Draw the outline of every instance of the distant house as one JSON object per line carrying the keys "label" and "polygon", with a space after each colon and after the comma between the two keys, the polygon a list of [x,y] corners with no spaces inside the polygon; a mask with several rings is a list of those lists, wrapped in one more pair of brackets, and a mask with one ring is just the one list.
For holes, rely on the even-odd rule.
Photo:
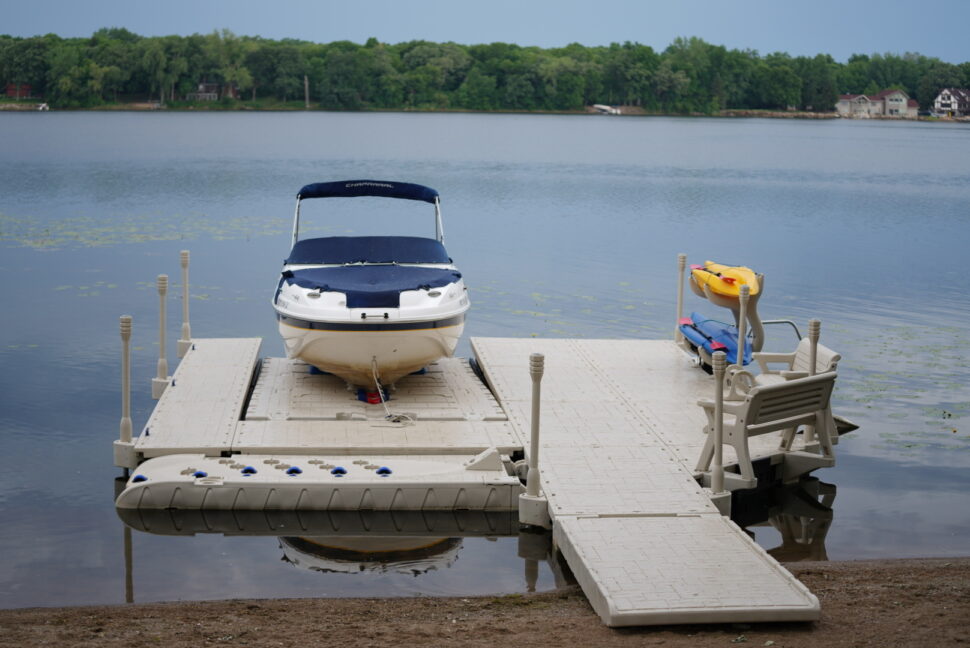
{"label": "distant house", "polygon": [[196,92],[186,94],[186,99],[190,101],[215,101],[219,99],[219,92],[220,88],[219,84],[202,82],[198,84]]}
{"label": "distant house", "polygon": [[234,84],[224,85],[214,83],[202,82],[198,84],[196,92],[186,94],[186,99],[190,101],[215,101],[219,100],[221,95],[233,98],[238,98],[238,90]]}
{"label": "distant house", "polygon": [[970,90],[966,89],[950,88],[946,88],[941,91],[934,101],[933,106],[934,112],[939,114],[956,117],[970,115]]}
{"label": "distant house", "polygon": [[32,96],[32,86],[28,84],[7,83],[6,86],[5,93],[7,97],[20,99],[21,98],[28,98]]}
{"label": "distant house", "polygon": [[902,90],[888,89],[873,95],[855,94],[840,95],[836,108],[837,112],[844,117],[855,117],[859,118],[878,117],[916,118],[918,111],[918,102],[912,99]]}

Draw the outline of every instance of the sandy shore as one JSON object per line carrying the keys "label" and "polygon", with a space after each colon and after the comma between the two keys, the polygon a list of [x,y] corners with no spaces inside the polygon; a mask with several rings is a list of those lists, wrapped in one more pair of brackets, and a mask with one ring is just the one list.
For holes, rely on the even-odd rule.
{"label": "sandy shore", "polygon": [[955,646],[970,644],[970,558],[822,563],[796,563],[785,565],[821,599],[822,619],[817,623],[743,624],[612,629],[603,626],[578,588],[544,594],[465,598],[323,599],[253,600],[0,610],[0,646],[100,646],[134,648],[141,646],[300,646],[331,645],[344,647],[397,645],[470,646],[641,646],[691,647],[736,645],[785,647],[912,646]]}

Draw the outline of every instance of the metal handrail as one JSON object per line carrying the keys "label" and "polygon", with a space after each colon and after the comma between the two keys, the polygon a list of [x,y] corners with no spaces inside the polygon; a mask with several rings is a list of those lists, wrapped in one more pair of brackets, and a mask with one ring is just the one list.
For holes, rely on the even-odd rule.
{"label": "metal handrail", "polygon": [[803,336],[802,336],[798,327],[794,321],[786,319],[776,319],[774,320],[763,320],[762,324],[766,325],[773,324],[788,324],[794,329],[795,333],[799,340],[801,340]]}

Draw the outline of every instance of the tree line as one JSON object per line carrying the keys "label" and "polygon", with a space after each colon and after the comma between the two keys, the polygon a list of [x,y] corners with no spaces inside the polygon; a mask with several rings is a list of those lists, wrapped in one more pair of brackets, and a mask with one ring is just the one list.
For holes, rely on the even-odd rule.
{"label": "tree line", "polygon": [[149,99],[176,105],[187,100],[202,83],[217,84],[223,103],[303,101],[305,80],[312,100],[322,109],[345,110],[388,109],[549,110],[581,110],[590,104],[633,105],[663,113],[711,113],[724,109],[770,109],[833,110],[839,93],[874,93],[887,88],[903,89],[926,109],[943,87],[970,87],[970,62],[954,64],[918,54],[854,55],[844,64],[823,53],[813,57],[730,49],[695,38],[679,38],[662,51],[631,41],[592,48],[576,44],[560,48],[523,47],[505,43],[471,45],[418,41],[387,45],[372,38],[364,44],[342,41],[323,44],[290,39],[276,40],[236,35],[227,30],[188,36],[143,37],[122,28],[103,28],[88,38],[62,38],[54,34],[25,38],[0,35],[0,77],[6,84],[31,85],[32,94],[57,107],[91,107],[107,103]]}

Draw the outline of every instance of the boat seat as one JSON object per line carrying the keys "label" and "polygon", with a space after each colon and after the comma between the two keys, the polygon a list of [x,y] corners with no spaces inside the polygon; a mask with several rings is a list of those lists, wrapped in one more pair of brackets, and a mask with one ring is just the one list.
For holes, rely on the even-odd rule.
{"label": "boat seat", "polygon": [[[758,352],[753,354],[753,359],[758,363],[761,373],[754,377],[757,385],[767,385],[805,377],[809,376],[809,369],[811,341],[806,337],[801,339],[794,352],[788,353],[774,353]],[[817,344],[815,373],[819,374],[836,370],[838,364],[841,359],[841,355],[821,344]],[[770,368],[768,364],[784,364],[784,368],[774,369]]]}
{"label": "boat seat", "polygon": [[[830,407],[830,399],[837,373],[831,370],[820,374],[752,388],[741,401],[723,401],[723,413],[730,419],[723,422],[722,443],[734,448],[741,473],[741,481],[745,487],[754,487],[756,483],[748,443],[749,437],[776,431],[784,430],[779,448],[790,451],[798,426],[813,426],[819,445],[818,461],[834,466],[832,437],[837,435]],[[713,400],[701,400],[697,403],[703,408],[708,419],[704,430],[707,438],[696,467],[697,472],[709,472],[714,454],[714,441],[715,405]]]}

